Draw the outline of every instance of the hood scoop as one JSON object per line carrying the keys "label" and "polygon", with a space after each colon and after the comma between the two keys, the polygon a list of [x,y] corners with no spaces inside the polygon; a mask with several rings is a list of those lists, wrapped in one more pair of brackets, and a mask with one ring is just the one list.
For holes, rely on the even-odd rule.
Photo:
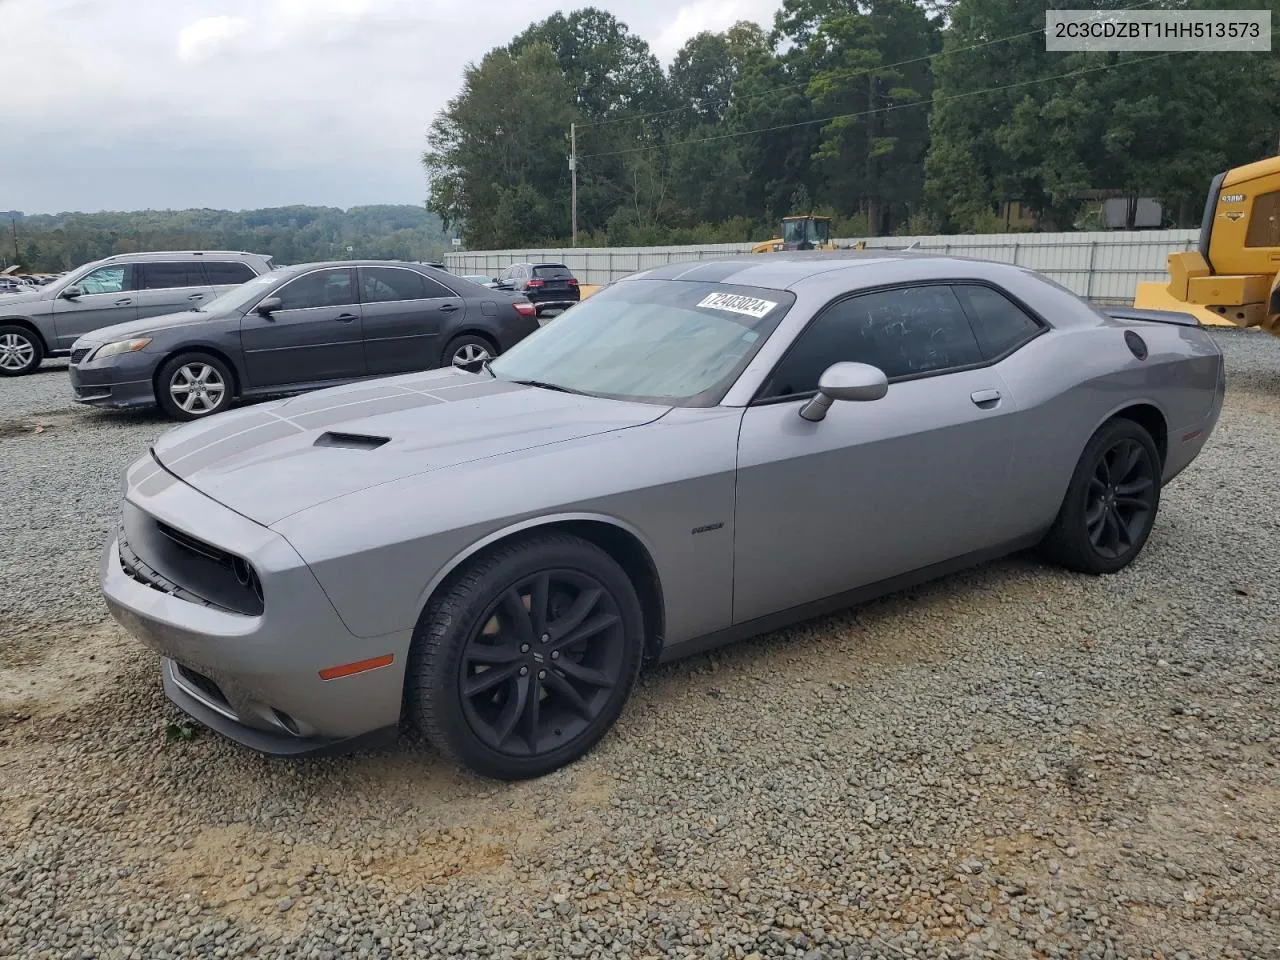
{"label": "hood scoop", "polygon": [[391,441],[386,437],[362,434],[327,431],[318,436],[313,445],[319,447],[333,447],[363,450],[373,450]]}

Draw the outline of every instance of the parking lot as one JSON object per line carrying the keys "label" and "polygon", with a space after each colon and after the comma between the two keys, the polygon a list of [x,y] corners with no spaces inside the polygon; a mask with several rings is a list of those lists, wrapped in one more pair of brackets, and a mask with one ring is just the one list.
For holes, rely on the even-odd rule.
{"label": "parking lot", "polygon": [[1280,337],[1222,329],[1229,379],[1224,414],[1204,454],[1164,494],[1159,521],[1140,560],[1113,578],[1082,578],[1023,556],[647,674],[616,728],[586,760],[538,781],[505,785],[466,775],[407,738],[389,749],[330,760],[272,761],[189,726],[162,696],[156,660],[109,620],[96,590],[97,557],[115,516],[120,470],[171,424],[156,414],[109,414],[72,405],[64,363],[0,383],[0,474],[8,514],[0,544],[0,956],[78,958],[223,956],[354,957],[1039,957],[1280,958],[1280,685],[1280,511]]}

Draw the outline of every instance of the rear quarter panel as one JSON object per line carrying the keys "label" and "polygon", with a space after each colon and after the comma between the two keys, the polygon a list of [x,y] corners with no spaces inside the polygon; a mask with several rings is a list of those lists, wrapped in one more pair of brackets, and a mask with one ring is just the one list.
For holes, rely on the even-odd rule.
{"label": "rear quarter panel", "polygon": [[[1099,426],[1124,408],[1144,403],[1158,409],[1167,424],[1168,448],[1163,474],[1167,482],[1195,458],[1217,419],[1221,354],[1209,335],[1199,328],[1153,323],[1128,323],[1101,319],[1096,325],[1055,330],[1035,340],[1002,363],[1002,371],[1022,411],[1016,423],[1013,506],[1026,516],[1031,527],[1047,527],[1054,519],[1083,448]],[[1140,361],[1128,348],[1123,337],[1127,328],[1139,333],[1148,346],[1148,358]]]}

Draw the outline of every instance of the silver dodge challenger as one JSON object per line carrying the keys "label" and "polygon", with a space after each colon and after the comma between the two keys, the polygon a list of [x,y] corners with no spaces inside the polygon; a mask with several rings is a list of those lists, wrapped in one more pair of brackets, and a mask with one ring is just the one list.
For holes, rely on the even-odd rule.
{"label": "silver dodge challenger", "polygon": [[1222,352],[1195,319],[1174,313],[1095,309],[1052,280],[1018,266],[910,252],[804,252],[675,263],[615,281],[477,371],[443,369],[387,377],[240,409],[170,430],[125,472],[119,521],[100,558],[100,584],[111,612],[158,653],[166,695],[195,720],[252,749],[281,756],[349,750],[414,726],[448,756],[484,776],[510,780],[542,775],[582,757],[616,723],[641,668],[848,606],[1003,555],[1035,547],[1050,561],[1089,575],[1115,573],[1136,559],[1154,526],[1162,488],[1194,461],[1217,423],[1226,388]]}

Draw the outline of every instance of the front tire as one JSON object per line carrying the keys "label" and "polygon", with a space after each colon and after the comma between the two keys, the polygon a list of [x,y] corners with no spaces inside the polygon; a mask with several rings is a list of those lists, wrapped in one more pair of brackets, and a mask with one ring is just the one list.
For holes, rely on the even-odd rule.
{"label": "front tire", "polygon": [[45,352],[42,338],[25,327],[12,324],[0,325],[0,376],[20,376],[34,372],[42,363]]}
{"label": "front tire", "polygon": [[1130,564],[1141,552],[1153,527],[1159,507],[1161,491],[1161,463],[1158,449],[1147,430],[1131,420],[1119,417],[1101,426],[1086,446],[1070,482],[1059,514],[1041,546],[1048,557],[1066,568],[1082,573],[1105,574],[1117,572]]}
{"label": "front tire", "polygon": [[234,380],[231,371],[223,361],[207,353],[186,352],[169,359],[157,373],[155,385],[157,400],[162,410],[172,419],[187,421],[205,418],[226,409],[231,403],[234,393]]}
{"label": "front tire", "polygon": [[594,747],[618,718],[638,675],[644,643],[643,614],[634,588],[622,567],[597,546],[573,536],[551,532],[501,547],[473,562],[429,603],[416,628],[407,675],[406,706],[410,719],[440,751],[482,775],[509,781],[542,776],[577,760]]}

